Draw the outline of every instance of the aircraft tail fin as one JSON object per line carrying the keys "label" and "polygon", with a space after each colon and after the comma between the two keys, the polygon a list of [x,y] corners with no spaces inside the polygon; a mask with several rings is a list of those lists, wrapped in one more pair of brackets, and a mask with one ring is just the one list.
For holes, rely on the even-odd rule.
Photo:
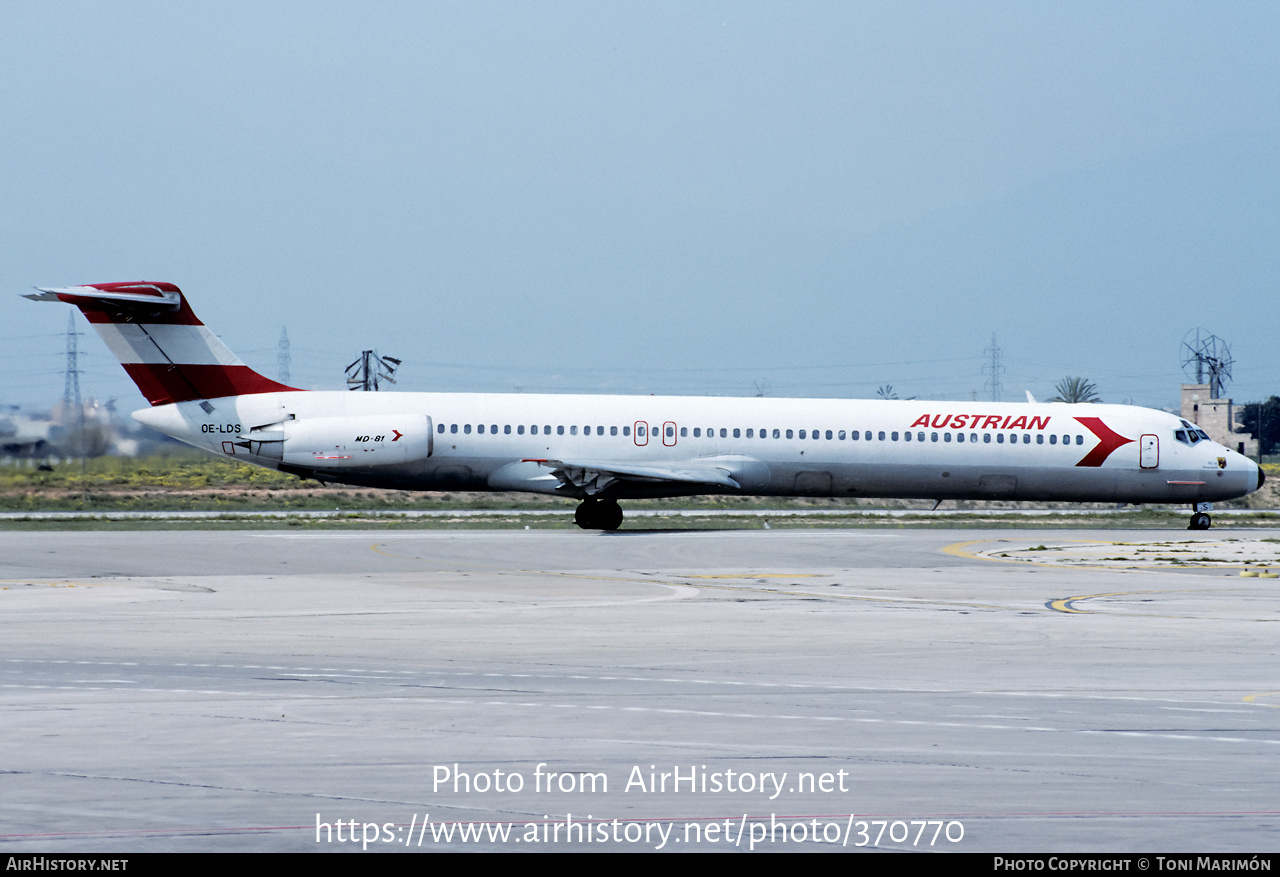
{"label": "aircraft tail fin", "polygon": [[40,293],[24,296],[33,300],[63,302],[78,306],[152,406],[220,397],[297,390],[267,378],[248,367],[197,319],[179,288],[171,283],[134,282],[97,284],[60,288],[39,288]]}

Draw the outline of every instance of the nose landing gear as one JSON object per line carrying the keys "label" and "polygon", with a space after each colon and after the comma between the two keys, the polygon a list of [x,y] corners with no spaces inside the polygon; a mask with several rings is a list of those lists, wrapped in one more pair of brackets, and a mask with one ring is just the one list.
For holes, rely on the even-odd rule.
{"label": "nose landing gear", "polygon": [[1193,506],[1193,512],[1188,529],[1191,530],[1208,530],[1211,526],[1211,518],[1208,512],[1212,510],[1212,503],[1198,503]]}
{"label": "nose landing gear", "polygon": [[611,499],[602,499],[592,497],[582,501],[575,511],[575,522],[581,529],[613,531],[619,528],[623,519],[623,511],[616,501]]}

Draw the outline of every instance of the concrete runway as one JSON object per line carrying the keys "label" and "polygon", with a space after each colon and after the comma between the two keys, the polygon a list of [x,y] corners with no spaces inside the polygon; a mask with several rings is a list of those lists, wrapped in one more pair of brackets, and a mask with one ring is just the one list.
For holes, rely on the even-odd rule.
{"label": "concrete runway", "polygon": [[1256,852],[1280,849],[1280,661],[1280,587],[1275,579],[1239,577],[1241,557],[1275,558],[1271,531],[1215,530],[1207,532],[858,530],[577,533],[560,531],[0,533],[0,699],[4,742],[0,773],[0,849],[6,852],[291,851],[474,849],[821,850]]}

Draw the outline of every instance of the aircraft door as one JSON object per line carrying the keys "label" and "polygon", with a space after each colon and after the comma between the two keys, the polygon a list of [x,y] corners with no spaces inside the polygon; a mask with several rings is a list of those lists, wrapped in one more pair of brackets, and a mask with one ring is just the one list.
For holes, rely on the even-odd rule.
{"label": "aircraft door", "polygon": [[668,421],[663,426],[663,445],[670,447],[675,446],[677,442],[676,434],[676,423]]}
{"label": "aircraft door", "polygon": [[648,425],[642,421],[638,421],[634,423],[634,443],[638,446],[645,446],[648,442]]}
{"label": "aircraft door", "polygon": [[1158,467],[1159,457],[1158,436],[1151,434],[1143,434],[1140,439],[1140,467],[1146,469],[1153,469]]}

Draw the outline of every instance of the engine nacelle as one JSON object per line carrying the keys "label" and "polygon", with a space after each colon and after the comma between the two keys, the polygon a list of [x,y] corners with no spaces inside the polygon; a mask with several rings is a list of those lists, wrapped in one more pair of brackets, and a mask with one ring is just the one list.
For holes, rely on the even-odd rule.
{"label": "engine nacelle", "polygon": [[407,414],[334,417],[302,418],[256,427],[239,435],[237,445],[262,458],[280,461],[283,465],[314,470],[359,469],[402,464],[428,458],[433,452],[432,420],[428,416]]}

